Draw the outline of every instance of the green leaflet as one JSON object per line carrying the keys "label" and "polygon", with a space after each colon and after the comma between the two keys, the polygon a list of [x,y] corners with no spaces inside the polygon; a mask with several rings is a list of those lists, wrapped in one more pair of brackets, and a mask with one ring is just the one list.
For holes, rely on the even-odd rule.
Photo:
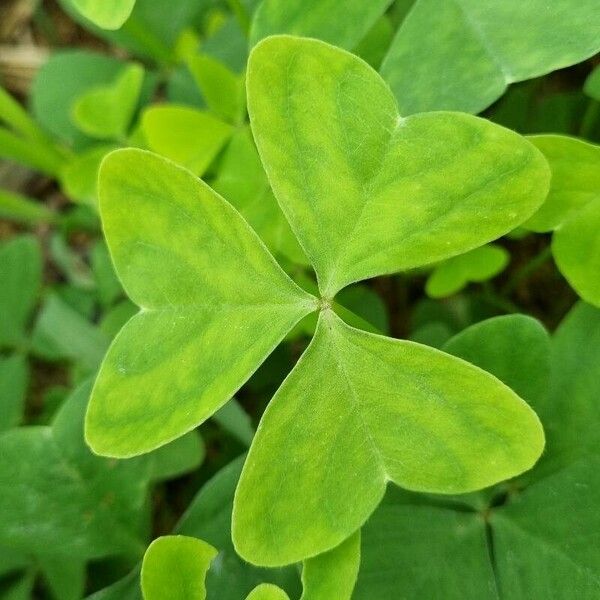
{"label": "green leaflet", "polygon": [[181,435],[209,417],[234,394],[298,320],[316,308],[316,300],[301,290],[287,277],[239,214],[194,175],[155,155],[139,150],[119,150],[106,157],[100,172],[100,205],[106,239],[118,274],[129,296],[143,310],[129,321],[113,343],[103,363],[93,391],[86,422],[86,437],[92,448],[100,454],[123,457],[149,451]]}
{"label": "green leaflet", "polygon": [[33,83],[30,100],[33,113],[38,122],[57,139],[82,148],[90,139],[72,122],[72,107],[80,96],[99,86],[110,85],[122,70],[125,64],[113,57],[82,50],[68,50],[54,53],[38,72]]}
{"label": "green leaflet", "polygon": [[205,600],[206,596],[205,577],[211,563],[218,553],[215,548],[199,539],[183,536],[165,536],[157,539],[149,546],[144,557],[141,572],[141,583],[143,594],[145,600],[164,600],[168,598],[172,600]]}
{"label": "green leaflet", "polygon": [[[142,551],[141,528],[150,463],[145,458],[115,464],[92,455],[84,444],[81,428],[90,386],[85,384],[77,390],[63,406],[50,427],[25,427],[11,430],[0,435],[0,452],[2,459],[0,466],[0,545],[32,554],[52,554],[63,558],[82,560],[120,553],[137,553]],[[73,515],[86,515],[85,521],[73,518]]]}
{"label": "green leaflet", "polygon": [[528,138],[545,156],[551,168],[552,176],[550,191],[544,203],[539,209],[523,226],[535,232],[545,232],[554,230],[573,216],[590,201],[600,196],[600,147],[575,138],[558,135],[536,135]]}
{"label": "green leaflet", "polygon": [[[219,555],[215,560],[215,568],[210,569],[206,577],[207,600],[240,600],[260,583],[267,581],[288,591],[293,599],[300,596],[300,580],[295,566],[276,570],[258,568],[243,561],[234,551],[231,540],[231,515],[234,492],[242,468],[244,456],[240,456],[223,468],[201,488],[175,528],[174,534],[196,537],[206,541],[219,550]],[[139,566],[127,576],[111,586],[93,595],[89,600],[141,600],[141,591],[138,584]]]}
{"label": "green leaflet", "polygon": [[282,256],[298,264],[307,264],[307,259],[299,245],[272,192],[249,129],[245,128],[235,133],[223,154],[217,177],[212,183],[212,187],[234,206],[254,229],[275,256]]}
{"label": "green leaflet", "polygon": [[69,0],[76,10],[87,19],[99,27],[110,30],[115,30],[120,28],[129,17],[135,5],[136,0]]}
{"label": "green leaflet", "polygon": [[22,420],[25,404],[25,399],[27,390],[29,383],[29,368],[25,356],[18,354],[14,354],[6,357],[0,356],[0,432],[10,429],[18,425]]}
{"label": "green leaflet", "polygon": [[598,197],[579,210],[575,216],[560,226],[553,236],[552,251],[558,267],[581,298],[596,306],[600,307],[600,186],[598,192]]}
{"label": "green leaflet", "polygon": [[461,290],[470,282],[481,282],[490,279],[502,271],[509,262],[510,255],[504,248],[494,245],[486,245],[449,259],[437,266],[427,280],[425,289],[428,295],[433,298],[439,298],[451,295]]}
{"label": "green leaflet", "polygon": [[329,600],[333,598],[337,600],[351,600],[360,564],[360,553],[361,537],[359,531],[343,542],[337,547],[328,552],[309,559],[304,562],[302,575],[303,593],[300,600]]}
{"label": "green leaflet", "polygon": [[76,125],[89,136],[102,139],[117,140],[122,140],[126,135],[138,102],[144,78],[144,69],[140,65],[132,64],[126,67],[111,84],[92,88],[77,99],[73,106],[73,119]]}
{"label": "green leaflet", "polygon": [[[547,595],[530,593],[514,596],[505,591],[505,586],[514,580],[497,581],[490,555],[512,557],[522,572],[532,560],[531,549],[515,554],[514,547],[501,549],[496,546],[495,518],[506,510],[505,506],[489,507],[508,490],[516,506],[520,500],[518,490],[523,486],[522,479],[484,492],[483,503],[473,505],[467,497],[456,496],[446,501],[440,497],[410,494],[391,488],[383,503],[367,523],[362,534],[362,561],[354,599],[359,600],[389,600],[401,589],[405,598],[412,600],[443,597],[447,600],[517,598],[543,598]],[[550,363],[550,339],[541,324],[534,319],[521,315],[511,315],[489,319],[469,327],[451,339],[444,349],[487,369],[537,407],[543,406],[547,398]],[[492,530],[486,530],[486,521],[491,513]],[[524,476],[528,479],[539,471],[537,467]],[[509,576],[518,581],[521,575],[514,572]]]}
{"label": "green leaflet", "polygon": [[[543,432],[535,413],[512,391],[489,374],[431,348],[408,342],[373,335],[348,327],[331,311],[321,312],[319,325],[311,345],[270,403],[257,430],[236,494],[232,530],[236,550],[249,561],[272,566],[294,562],[334,547],[364,523],[380,501],[390,480],[408,489],[431,492],[458,493],[479,489],[531,468],[545,445]],[[310,411],[306,406],[306,397],[311,399]]]}
{"label": "green leaflet", "polygon": [[143,132],[150,149],[184,166],[200,176],[202,175],[229,138],[232,132],[232,127],[208,113],[184,106],[170,105],[161,105],[148,108],[144,113],[142,119]]}
{"label": "green leaflet", "polygon": [[342,3],[338,0],[264,0],[255,12],[250,34],[251,46],[270,35],[284,33],[317,38],[349,50],[356,46],[392,2],[388,0],[346,0]]}
{"label": "green leaflet", "polygon": [[559,270],[583,299],[600,307],[600,188],[600,147],[569,137],[553,135],[531,137],[532,142],[544,153],[551,167],[552,177],[550,192],[546,201],[535,215],[525,223],[526,227],[535,231],[553,231],[552,252]]}
{"label": "green leaflet", "polygon": [[41,284],[42,270],[42,260],[41,251],[37,240],[32,236],[21,236],[3,243],[0,248],[0,348],[18,346],[24,342],[25,332],[34,307],[37,302]]}
{"label": "green leaflet", "polygon": [[271,584],[259,584],[246,598],[246,600],[289,600],[289,596],[281,589]]}
{"label": "green leaflet", "polygon": [[538,150],[515,133],[468,115],[452,113],[432,113],[400,118],[392,92],[374,70],[356,57],[318,41],[276,35],[261,42],[251,53],[247,74],[248,104],[253,133],[275,195],[317,273],[321,292],[327,299],[351,282],[443,260],[484,244],[515,228],[539,207],[547,193],[549,170]]}
{"label": "green leaflet", "polygon": [[189,69],[205,100],[208,107],[219,117],[235,125],[241,124],[244,120],[245,114],[245,101],[244,76],[236,74],[219,61],[207,55],[200,54],[189,57],[187,64]]}
{"label": "green leaflet", "polygon": [[508,84],[532,78],[582,61],[600,51],[600,16],[596,0],[556,0],[550,4],[544,0],[417,0],[398,32],[381,70],[396,96],[404,114],[434,110],[461,110],[474,113],[480,112],[503,94]]}

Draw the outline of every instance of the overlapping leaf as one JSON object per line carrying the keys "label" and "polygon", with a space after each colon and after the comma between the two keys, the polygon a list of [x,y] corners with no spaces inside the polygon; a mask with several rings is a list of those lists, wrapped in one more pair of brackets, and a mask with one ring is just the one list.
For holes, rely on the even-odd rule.
{"label": "overlapping leaf", "polygon": [[382,498],[388,479],[415,490],[455,493],[480,488],[529,469],[543,450],[543,433],[535,414],[514,392],[485,372],[430,348],[361,332],[343,323],[331,308],[334,294],[353,281],[438,261],[481,245],[507,232],[530,216],[543,201],[548,185],[548,170],[542,155],[519,135],[466,114],[439,113],[401,119],[389,89],[373,70],[356,57],[318,41],[279,36],[262,41],[252,52],[248,73],[249,110],[254,135],[277,200],[317,272],[322,298],[319,302],[289,281],[239,214],[191,174],[154,155],[136,150],[117,151],[105,159],[100,175],[100,203],[105,233],[115,266],[128,295],[143,309],[120,332],[104,361],[94,389],[87,421],[87,439],[98,453],[126,457],[153,449],[201,423],[227,401],[301,317],[321,307],[319,325],[314,340],[267,410],[249,454],[234,505],[233,531],[236,550],[254,564],[281,565],[309,558],[338,546],[362,525]]}
{"label": "overlapping leaf", "polygon": [[218,552],[215,548],[200,539],[184,536],[165,536],[157,539],[150,545],[145,554],[141,571],[141,584],[145,600],[161,600],[168,598],[175,600],[205,600],[206,596],[205,576]]}
{"label": "overlapping leaf", "polygon": [[401,108],[406,114],[432,110],[463,110],[477,114],[502,95],[508,84],[539,76],[584,60],[600,51],[600,16],[596,0],[556,0],[551,3],[541,0],[417,0],[398,32],[382,67],[382,73],[397,97]]}
{"label": "overlapping leaf", "polygon": [[477,247],[508,232],[534,212],[545,199],[549,177],[547,165],[537,150],[516,134],[483,120],[463,114],[433,113],[401,118],[394,97],[382,79],[367,65],[353,56],[318,41],[276,35],[258,44],[253,51],[248,66],[248,103],[253,133],[274,192],[293,229],[316,270],[322,295],[329,297],[353,281],[435,262]]}
{"label": "overlapping leaf", "polygon": [[[533,411],[497,379],[441,352],[413,343],[368,334],[347,326],[332,312],[323,312],[312,344],[274,397],[262,418],[238,487],[234,509],[233,539],[241,556],[269,565],[290,563],[334,547],[363,524],[381,500],[389,480],[409,489],[434,492],[456,493],[480,489],[530,468],[541,453],[544,436]],[[305,404],[310,397],[310,410]]]}
{"label": "overlapping leaf", "polygon": [[552,171],[552,180],[550,192],[546,201],[538,211],[524,225],[535,231],[553,231],[552,252],[558,267],[572,286],[583,299],[600,307],[600,147],[574,138],[554,135],[531,136],[531,141],[545,154]]}
{"label": "overlapping leaf", "polygon": [[117,272],[129,296],[142,309],[117,336],[103,363],[92,396],[86,424],[86,436],[94,451],[113,456],[128,456],[151,450],[191,429],[210,416],[232,396],[298,320],[313,309],[316,303],[286,276],[238,212],[192,174],[155,155],[137,150],[120,150],[107,157],[101,169],[100,203],[105,233]]}
{"label": "overlapping leaf", "polygon": [[548,448],[540,464],[527,475],[489,494],[491,502],[476,511],[454,498],[454,505],[429,497],[390,493],[363,531],[363,557],[356,593],[356,599],[387,600],[395,589],[406,590],[406,598],[435,597],[442,588],[446,599],[514,598],[518,600],[547,597],[592,599],[598,596],[600,555],[597,543],[590,543],[599,527],[597,505],[600,498],[600,481],[598,477],[598,421],[600,310],[580,303],[567,316],[557,331],[550,346],[539,324],[524,316],[512,316],[489,320],[466,330],[451,341],[447,348],[491,370],[520,391],[538,410],[547,432]]}

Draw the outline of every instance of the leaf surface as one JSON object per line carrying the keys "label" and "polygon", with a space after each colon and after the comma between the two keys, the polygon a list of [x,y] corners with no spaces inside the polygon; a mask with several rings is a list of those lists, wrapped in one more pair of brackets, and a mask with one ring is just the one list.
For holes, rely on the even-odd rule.
{"label": "leaf surface", "polygon": [[250,36],[252,46],[269,35],[284,33],[317,38],[349,50],[355,47],[367,33],[391,3],[391,0],[373,0],[366,2],[359,0],[347,0],[343,3],[336,0],[263,0],[254,14]]}
{"label": "leaf surface", "polygon": [[544,0],[440,0],[417,0],[398,32],[381,70],[394,92],[405,114],[435,110],[459,110],[474,113],[480,112],[502,95],[510,83],[530,79],[584,60],[600,51],[600,14],[595,0],[584,0],[574,3],[569,0],[559,0],[549,3]]}
{"label": "leaf surface", "polygon": [[513,132],[466,114],[432,113],[401,118],[391,91],[375,71],[357,57],[319,41],[277,35],[261,42],[251,53],[247,75],[248,103],[253,133],[274,193],[318,275],[321,293],[329,298],[349,283],[442,260],[469,250],[501,236],[529,217],[541,204],[547,192],[549,175],[544,159],[532,145]]}
{"label": "leaf surface", "polygon": [[383,497],[387,480],[412,490],[445,493],[458,493],[479,489],[528,470],[538,458],[544,446],[543,431],[535,414],[516,394],[492,376],[460,360],[419,344],[368,334],[347,326],[331,311],[322,312],[315,337],[266,410],[250,450],[236,494],[233,521],[233,540],[240,555],[252,562],[271,566],[290,563],[325,551],[339,544],[364,523]]}
{"label": "leaf surface", "polygon": [[87,19],[96,25],[104,29],[113,30],[119,29],[129,17],[135,5],[136,0],[70,0],[74,7]]}
{"label": "leaf surface", "polygon": [[126,135],[139,100],[144,78],[144,69],[139,65],[130,63],[111,84],[93,88],[78,98],[73,107],[73,119],[80,129],[92,137],[113,140],[122,140]]}
{"label": "leaf surface", "polygon": [[236,210],[189,172],[156,155],[138,150],[119,150],[106,157],[100,172],[100,197],[103,226],[115,268],[128,295],[142,310],[125,325],[108,351],[95,384],[86,423],[86,439],[97,453],[123,457],[147,452],[179,436],[198,425],[228,401],[298,320],[315,309],[315,300],[294,284],[284,273]]}
{"label": "leaf surface", "polygon": [[205,576],[218,552],[215,548],[200,539],[184,536],[163,536],[153,541],[146,551],[141,570],[141,585],[145,600],[163,600],[167,598],[174,600],[205,600],[206,596]]}
{"label": "leaf surface", "polygon": [[160,105],[147,108],[142,118],[142,128],[150,149],[182,165],[200,176],[204,173],[231,135],[232,127],[208,113],[189,107],[173,105]]}

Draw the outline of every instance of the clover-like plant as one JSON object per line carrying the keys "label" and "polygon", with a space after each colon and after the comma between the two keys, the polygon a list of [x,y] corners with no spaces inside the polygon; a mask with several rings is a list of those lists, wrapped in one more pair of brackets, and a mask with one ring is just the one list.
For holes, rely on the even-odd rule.
{"label": "clover-like plant", "polygon": [[141,309],[116,337],[102,365],[91,397],[86,424],[87,441],[97,453],[123,458],[149,451],[196,427],[229,400],[298,321],[313,311],[320,312],[314,338],[267,408],[247,458],[235,498],[232,530],[237,552],[249,562],[269,566],[297,562],[333,548],[359,529],[380,502],[389,480],[411,490],[454,494],[482,488],[531,468],[543,449],[544,437],[538,418],[522,399],[493,376],[457,358],[417,343],[375,335],[349,326],[332,310],[335,294],[353,282],[437,262],[478,247],[510,231],[533,214],[547,196],[549,173],[545,160],[533,145],[513,132],[473,116],[445,111],[401,118],[393,95],[381,77],[358,57],[319,41],[276,35],[259,43],[250,55],[247,82],[248,104],[253,134],[275,196],[316,273],[320,298],[305,292],[288,277],[239,213],[193,174],[152,153],[133,149],[115,151],[104,160],[100,173],[100,211],[115,267],[129,296]]}

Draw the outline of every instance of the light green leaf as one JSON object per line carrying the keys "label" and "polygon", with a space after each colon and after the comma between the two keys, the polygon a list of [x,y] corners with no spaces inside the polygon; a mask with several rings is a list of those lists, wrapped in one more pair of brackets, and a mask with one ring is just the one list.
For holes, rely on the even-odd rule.
{"label": "light green leaf", "polygon": [[42,278],[42,261],[41,252],[37,240],[31,236],[21,236],[3,243],[0,248],[0,347],[13,347],[23,343],[25,331],[28,326],[32,311],[37,301]]}
{"label": "light green leaf", "polygon": [[255,230],[273,254],[283,256],[297,264],[307,264],[307,259],[282,212],[272,192],[249,129],[244,128],[234,134],[223,156],[216,179],[212,183],[212,187],[235,207]]}
{"label": "light green leaf", "polygon": [[321,39],[330,43],[350,50],[357,45],[387,8],[391,4],[391,0],[371,0],[367,2],[360,0],[347,0],[343,3],[336,0],[263,0],[254,14],[250,36],[251,46],[270,35],[284,33]]}
{"label": "light green leaf", "polygon": [[507,265],[510,259],[509,253],[502,247],[492,244],[477,248],[466,253],[449,259],[437,266],[427,280],[425,289],[428,295],[433,298],[439,298],[451,295],[461,290],[470,282],[481,282],[491,279],[503,270]]}
{"label": "light green leaf", "polygon": [[92,206],[97,206],[97,188],[98,170],[102,160],[109,153],[118,147],[114,145],[104,145],[94,146],[73,157],[65,163],[60,175],[61,185],[64,192],[72,201],[86,203]]}
{"label": "light green leaf", "polygon": [[574,3],[570,0],[556,0],[550,4],[544,0],[417,0],[398,32],[381,70],[398,99],[402,111],[406,114],[435,110],[460,110],[473,113],[479,113],[503,94],[508,84],[533,78],[582,61],[600,51],[600,14],[595,0],[584,0]]}
{"label": "light green leaf", "polygon": [[173,105],[160,105],[151,107],[144,112],[142,119],[143,131],[150,149],[188,168],[200,177],[205,171],[230,137],[232,130],[231,126],[205,112],[188,107]]}
{"label": "light green leaf", "polygon": [[229,400],[298,320],[316,308],[316,300],[301,290],[287,277],[236,210],[191,173],[158,156],[139,150],[119,150],[106,157],[100,172],[100,203],[104,230],[115,268],[130,298],[143,310],[129,321],[113,343],[103,363],[94,388],[86,423],[86,436],[93,450],[101,454],[124,457],[149,451],[196,427]]}
{"label": "light green leaf", "polygon": [[337,547],[325,553],[309,559],[304,562],[302,575],[303,591],[301,600],[347,600],[351,599],[360,564],[361,535],[358,531]]}
{"label": "light green leaf", "polygon": [[188,66],[195,81],[198,86],[207,105],[214,114],[228,122],[236,125],[243,122],[245,115],[245,78],[232,71],[219,61],[207,55],[192,55],[188,60]]}
{"label": "light green leaf", "polygon": [[144,557],[141,573],[141,585],[145,600],[164,600],[168,598],[174,600],[205,600],[206,596],[205,577],[211,563],[218,553],[215,548],[199,539],[183,536],[164,536],[155,540],[148,548]]}
{"label": "light green leaf", "polygon": [[[314,340],[267,408],[253,442],[235,497],[232,538],[240,555],[251,562],[271,566],[294,562],[333,548],[363,524],[379,503],[389,480],[411,490],[445,493],[460,493],[482,488],[527,470],[535,463],[544,446],[543,430],[534,412],[513,392],[494,377],[462,361],[425,346],[365,333],[347,326],[331,311],[322,312]],[[311,398],[310,412],[306,408],[306,398]]]}
{"label": "light green leaf", "polygon": [[246,600],[289,600],[289,596],[280,588],[271,584],[259,584],[246,598]]}
{"label": "light green leaf", "polygon": [[27,390],[29,383],[29,370],[26,358],[18,353],[10,356],[4,357],[0,356],[0,432],[15,427],[21,422],[23,415]]}
{"label": "light green leaf", "polygon": [[598,187],[598,197],[584,206],[570,219],[560,226],[554,234],[552,244],[552,252],[559,269],[581,298],[594,305],[600,307],[600,187]]}
{"label": "light green leaf", "polygon": [[73,105],[73,119],[77,126],[89,136],[102,139],[123,140],[127,133],[140,96],[144,77],[144,69],[140,65],[132,64],[124,68],[114,81],[107,85],[95,87],[81,95]]}
{"label": "light green leaf", "polygon": [[556,135],[540,135],[527,138],[544,154],[550,166],[552,174],[550,190],[547,199],[539,209],[523,226],[539,233],[553,230],[570,218],[581,208],[594,199],[600,196],[600,147],[575,138]]}
{"label": "light green leaf", "polygon": [[75,8],[87,19],[99,27],[110,30],[115,30],[120,28],[129,17],[135,5],[136,0],[69,0]]}
{"label": "light green leaf", "polygon": [[382,79],[368,65],[352,55],[316,40],[277,36],[262,41],[251,53],[248,70],[248,104],[254,136],[263,162],[278,201],[317,272],[322,295],[329,298],[349,283],[442,260],[489,242],[516,227],[540,206],[548,190],[549,172],[543,157],[531,144],[513,132],[467,114],[435,113],[400,118],[394,97]]}

